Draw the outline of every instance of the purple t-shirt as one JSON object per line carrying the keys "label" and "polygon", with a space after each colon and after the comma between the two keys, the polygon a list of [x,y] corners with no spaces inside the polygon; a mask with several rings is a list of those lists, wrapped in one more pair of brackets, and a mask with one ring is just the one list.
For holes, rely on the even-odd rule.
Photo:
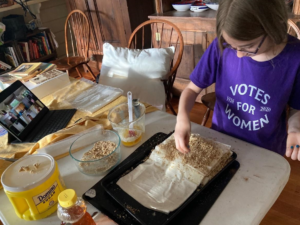
{"label": "purple t-shirt", "polygon": [[295,109],[300,110],[300,41],[289,35],[287,44],[282,52],[270,61],[262,62],[258,62],[249,57],[238,58],[235,50],[229,49],[224,49],[222,56],[218,47],[217,39],[214,40],[206,51],[190,76],[190,80],[197,86],[201,88],[206,88],[215,82],[216,96],[216,102],[212,122],[212,128],[216,130],[276,152],[282,155],[285,155],[287,134],[286,127],[286,106],[288,105]]}

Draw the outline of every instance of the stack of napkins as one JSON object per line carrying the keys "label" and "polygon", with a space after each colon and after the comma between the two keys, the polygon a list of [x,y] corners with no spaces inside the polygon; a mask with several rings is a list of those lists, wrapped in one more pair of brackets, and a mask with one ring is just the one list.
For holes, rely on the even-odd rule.
{"label": "stack of napkins", "polygon": [[163,212],[168,213],[176,209],[187,200],[190,195],[200,186],[204,185],[218,173],[231,159],[232,152],[230,150],[230,146],[219,143],[209,139],[204,138],[197,134],[192,134],[190,138],[190,153],[186,154],[182,154],[176,149],[174,135],[171,136],[153,150],[148,159],[118,181],[117,184],[128,194],[144,206],[148,208]]}

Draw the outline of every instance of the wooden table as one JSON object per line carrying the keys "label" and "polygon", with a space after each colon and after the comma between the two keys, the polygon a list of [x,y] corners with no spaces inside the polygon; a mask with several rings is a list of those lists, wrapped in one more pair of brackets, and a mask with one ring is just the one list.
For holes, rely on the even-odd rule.
{"label": "wooden table", "polygon": [[[238,155],[237,159],[240,164],[240,168],[215,203],[202,221],[200,225],[210,225],[214,224],[231,225],[246,225],[259,224],[278,197],[288,180],[290,172],[290,165],[283,157],[273,152],[258,147],[248,143],[226,135],[196,124],[192,123],[192,133],[198,133],[205,137],[214,138],[218,141],[231,145],[233,149]],[[66,184],[67,188],[74,188],[79,197],[80,196],[103,177],[94,177],[83,175],[78,171],[70,157],[66,157],[57,161],[62,176]],[[57,225],[59,221],[55,213],[49,217],[38,221],[27,221],[19,219],[16,215],[3,190],[0,190],[0,217],[5,225],[9,224],[14,225],[48,225],[52,224]],[[160,111],[146,114],[146,132],[140,145],[157,132],[170,133],[174,128],[177,117]],[[122,161],[139,146],[129,148],[122,146],[121,145]],[[97,210],[92,206],[88,204],[88,212],[92,213]]]}

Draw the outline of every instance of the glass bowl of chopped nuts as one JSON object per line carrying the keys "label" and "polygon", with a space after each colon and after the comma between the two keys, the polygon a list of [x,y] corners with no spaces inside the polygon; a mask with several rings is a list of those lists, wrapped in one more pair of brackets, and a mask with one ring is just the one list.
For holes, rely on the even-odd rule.
{"label": "glass bowl of chopped nuts", "polygon": [[80,172],[84,174],[94,176],[101,175],[113,169],[119,162],[121,158],[120,145],[121,140],[119,136],[116,132],[109,130],[101,129],[84,134],[75,140],[71,145],[69,151],[70,156],[74,159],[75,164]]}

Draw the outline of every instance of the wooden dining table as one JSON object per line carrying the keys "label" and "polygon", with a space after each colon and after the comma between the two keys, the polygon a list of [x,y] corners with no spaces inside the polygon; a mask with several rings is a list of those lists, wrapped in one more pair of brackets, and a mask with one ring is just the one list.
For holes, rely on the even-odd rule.
{"label": "wooden dining table", "polygon": [[[237,160],[240,164],[240,167],[216,201],[202,220],[200,225],[216,225],[220,224],[225,225],[248,225],[259,224],[278,197],[289,179],[290,171],[290,165],[281,155],[213,130],[205,127],[198,124],[192,123],[192,133],[197,133],[204,137],[211,138],[225,144],[230,145],[232,149],[237,155]],[[170,114],[160,111],[157,111],[146,114],[145,127],[145,133],[140,143],[132,147],[121,146],[122,161],[126,158],[145,141],[158,132],[169,133],[173,131],[176,123],[176,117]],[[85,175],[79,172],[70,156],[57,160],[61,175],[67,187],[75,190],[78,196],[82,195],[90,188],[98,182],[103,176],[94,177]],[[13,208],[3,190],[0,190],[0,218],[5,225],[16,225],[20,224],[25,225],[48,225],[52,224],[57,225],[61,223],[55,213],[44,219],[36,221],[26,221],[17,217]],[[87,202],[87,211],[91,213],[99,210]]]}

